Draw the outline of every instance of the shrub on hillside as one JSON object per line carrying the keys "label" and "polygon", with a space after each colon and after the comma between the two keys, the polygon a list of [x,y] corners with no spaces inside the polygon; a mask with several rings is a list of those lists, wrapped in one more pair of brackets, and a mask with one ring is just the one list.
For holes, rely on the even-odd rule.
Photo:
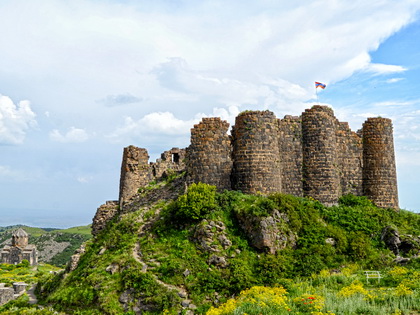
{"label": "shrub on hillside", "polygon": [[189,186],[186,194],[179,196],[177,200],[171,205],[171,212],[177,219],[182,220],[198,220],[202,218],[212,210],[216,209],[217,205],[216,198],[216,187],[214,186],[202,183],[194,183]]}

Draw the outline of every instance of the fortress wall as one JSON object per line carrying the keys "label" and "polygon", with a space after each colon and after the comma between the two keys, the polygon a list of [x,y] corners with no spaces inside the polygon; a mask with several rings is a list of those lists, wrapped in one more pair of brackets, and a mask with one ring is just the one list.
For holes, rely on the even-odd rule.
{"label": "fortress wall", "polygon": [[351,130],[347,122],[339,122],[336,135],[337,143],[338,163],[340,179],[340,195],[353,194],[359,196],[363,195],[362,182],[362,175],[363,153],[362,139],[361,136]]}
{"label": "fortress wall", "polygon": [[191,182],[201,182],[216,186],[220,190],[227,189],[231,189],[231,181],[230,179],[232,167],[231,152],[231,142],[227,132],[229,127],[229,123],[219,118],[203,118],[201,122],[195,125],[191,130],[191,143],[187,150],[187,168],[188,180]]}
{"label": "fortress wall", "polygon": [[337,139],[336,135],[337,121],[331,108],[325,106],[315,105],[311,109],[307,109],[302,115],[303,162],[303,187],[304,195],[312,197],[329,206],[337,203],[340,193],[340,182],[338,170],[337,145]]}
{"label": "fortress wall", "polygon": [[148,153],[146,149],[140,148],[133,146],[129,146],[124,148],[120,179],[120,186],[119,199],[120,205],[127,201],[137,193],[139,188],[145,186],[152,180],[153,176],[150,168],[148,163],[149,157]]}
{"label": "fortress wall", "polygon": [[161,158],[157,159],[155,163],[151,163],[152,176],[155,178],[167,177],[172,172],[181,172],[185,170],[186,166],[185,162],[186,156],[186,149],[173,148],[161,154]]}
{"label": "fortress wall", "polygon": [[393,129],[391,120],[386,118],[368,118],[363,126],[363,194],[373,201],[379,207],[399,209],[398,200],[397,182],[394,149],[393,136]]}
{"label": "fortress wall", "polygon": [[279,132],[280,130],[279,144],[281,161],[282,177],[281,181],[282,185],[282,193],[295,195],[296,196],[303,196],[302,167],[303,160],[302,151],[302,126],[300,117],[287,115],[283,119],[279,120]]}
{"label": "fortress wall", "polygon": [[118,211],[118,201],[106,201],[106,203],[102,205],[98,208],[92,221],[92,225],[91,230],[93,236],[95,236],[102,230],[106,227],[107,222],[111,220],[115,215]]}
{"label": "fortress wall", "polygon": [[281,191],[281,171],[279,141],[279,128],[277,119],[273,113],[269,111],[251,111],[239,114],[236,118],[236,123],[232,130],[233,144],[233,189],[241,191],[245,193],[264,193],[277,192]]}

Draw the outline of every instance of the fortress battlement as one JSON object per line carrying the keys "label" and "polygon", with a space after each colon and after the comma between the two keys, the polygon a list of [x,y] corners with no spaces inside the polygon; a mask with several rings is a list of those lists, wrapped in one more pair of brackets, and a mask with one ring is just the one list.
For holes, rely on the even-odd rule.
{"label": "fortress battlement", "polygon": [[154,163],[149,163],[149,157],[146,149],[130,146],[124,149],[121,172],[120,191],[120,207],[137,193],[139,188],[145,186],[152,180],[167,176],[168,172],[186,171],[187,182],[201,182],[214,185],[220,190],[231,189],[253,194],[279,192],[300,196],[312,197],[329,206],[336,204],[341,196],[349,193],[367,197],[380,207],[398,209],[398,197],[392,122],[386,118],[368,118],[361,129],[357,133],[351,130],[347,122],[338,122],[331,107],[316,105],[303,112],[301,116],[286,115],[283,119],[278,119],[271,111],[246,111],[239,114],[228,136],[229,123],[219,118],[204,118],[191,129],[191,144],[185,149],[174,148],[166,152]]}

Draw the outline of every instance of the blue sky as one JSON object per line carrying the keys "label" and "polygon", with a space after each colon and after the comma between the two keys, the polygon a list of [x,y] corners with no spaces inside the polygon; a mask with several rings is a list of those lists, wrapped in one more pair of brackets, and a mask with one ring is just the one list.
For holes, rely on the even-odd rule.
{"label": "blue sky", "polygon": [[117,200],[121,159],[123,147],[133,144],[148,149],[152,159],[172,147],[186,147],[189,143],[190,128],[203,117],[220,116],[232,123],[241,110],[272,110],[279,117],[289,114],[298,115],[316,101],[314,81],[326,82],[327,88],[319,92],[320,103],[331,105],[340,121],[349,121],[353,130],[359,129],[366,118],[379,115],[393,119],[401,207],[420,212],[420,202],[416,189],[420,183],[420,2],[416,0],[364,0],[276,1],[272,0],[250,1],[144,1],[46,0],[40,1],[0,0],[0,173],[0,226],[20,223],[42,226],[64,227],[90,223],[97,207],[107,200]]}

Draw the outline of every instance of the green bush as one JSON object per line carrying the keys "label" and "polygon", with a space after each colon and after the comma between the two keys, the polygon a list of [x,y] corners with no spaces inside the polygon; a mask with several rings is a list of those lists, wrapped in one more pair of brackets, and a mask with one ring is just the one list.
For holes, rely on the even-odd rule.
{"label": "green bush", "polygon": [[179,196],[177,200],[172,204],[172,210],[175,217],[181,220],[198,220],[202,218],[212,210],[216,209],[217,205],[216,200],[216,187],[214,186],[202,183],[194,183],[189,186],[186,194]]}

